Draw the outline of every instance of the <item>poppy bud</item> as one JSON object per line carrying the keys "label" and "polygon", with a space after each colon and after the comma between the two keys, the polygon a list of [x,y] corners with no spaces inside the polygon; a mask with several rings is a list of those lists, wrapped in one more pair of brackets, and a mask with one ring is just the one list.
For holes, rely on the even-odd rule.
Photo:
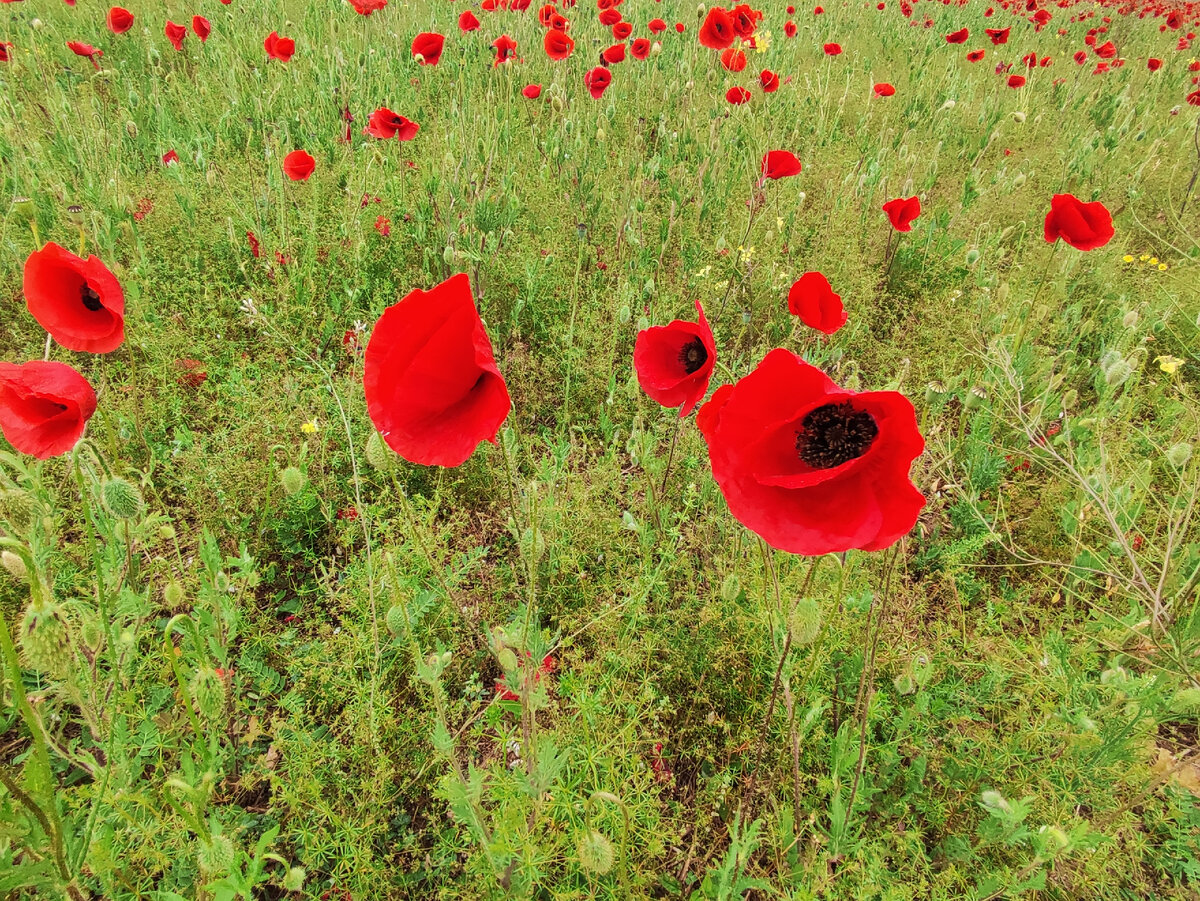
{"label": "poppy bud", "polygon": [[995,296],[995,303],[997,308],[1003,308],[1005,302],[1009,293],[1009,285],[1007,281],[1004,281],[998,287]]}
{"label": "poppy bud", "polygon": [[740,583],[736,573],[730,573],[723,581],[720,589],[721,597],[726,601],[731,603],[736,600],[740,592]]}
{"label": "poppy bud", "polygon": [[1026,175],[1023,173],[1018,173],[1014,178],[1012,184],[1012,188],[1018,188],[1024,184],[1026,180]]}
{"label": "poppy bud", "polygon": [[303,472],[294,467],[288,467],[280,472],[280,481],[286,493],[290,496],[295,494],[303,489],[307,483],[307,479]]}
{"label": "poppy bud", "polygon": [[171,525],[163,525],[159,530],[158,535],[161,540],[167,541],[175,539],[177,532]]}
{"label": "poppy bud", "polygon": [[1200,711],[1200,688],[1188,688],[1179,691],[1173,697],[1170,703],[1171,712],[1182,714],[1193,714]]}
{"label": "poppy bud", "polygon": [[30,23],[31,27],[35,29],[41,29],[44,24],[40,19],[34,18]]}
{"label": "poppy bud", "polygon": [[662,50],[662,45],[659,41],[654,41],[651,46],[650,53],[653,57],[661,54]]}
{"label": "poppy bud", "polygon": [[941,381],[935,380],[928,383],[925,392],[925,400],[928,405],[932,405],[939,402],[945,398],[948,392],[944,384]]}
{"label": "poppy bud", "polygon": [[1126,359],[1119,359],[1108,367],[1104,372],[1104,379],[1107,385],[1111,387],[1116,387],[1121,385],[1131,377],[1132,373],[1132,367]]}
{"label": "poppy bud", "polygon": [[419,53],[413,53],[413,59],[417,64],[422,65],[425,63],[425,58],[423,54]]}
{"label": "poppy bud", "polygon": [[172,580],[163,588],[163,601],[165,606],[169,609],[173,609],[182,605],[184,600],[184,591],[181,583],[176,580]]}
{"label": "poppy bud", "polygon": [[1057,826],[1051,825],[1042,827],[1042,832],[1049,838],[1049,843],[1055,850],[1060,851],[1066,849],[1070,844],[1070,839],[1062,829]]}
{"label": "poppy bud", "polygon": [[236,851],[230,839],[223,835],[213,835],[208,842],[201,842],[197,854],[197,864],[202,874],[206,877],[213,877],[227,875],[236,862]]}
{"label": "poppy bud", "polygon": [[704,3],[700,3],[697,7],[697,18],[702,20],[705,16],[707,11],[707,7]]}
{"label": "poppy bud", "polygon": [[224,710],[226,697],[225,685],[214,669],[208,666],[203,666],[198,669],[189,686],[200,713],[205,719],[210,720],[216,719]]}
{"label": "poppy bud", "polygon": [[79,635],[88,651],[94,656],[103,646],[105,635],[98,617],[92,614],[81,622],[79,630]]}
{"label": "poppy bud", "polygon": [[811,644],[816,638],[820,630],[821,622],[821,613],[819,605],[816,601],[810,598],[804,598],[799,600],[789,616],[787,626],[794,646],[801,647]]}
{"label": "poppy bud", "polygon": [[127,120],[124,127],[128,136],[132,138],[136,138],[138,134],[138,129],[136,123],[131,120]]}
{"label": "poppy bud", "polygon": [[20,489],[13,488],[0,490],[0,517],[19,529],[26,527],[32,520],[34,512],[34,505],[29,495]]}
{"label": "poppy bud", "polygon": [[1166,451],[1166,459],[1175,468],[1182,468],[1187,465],[1191,457],[1193,448],[1189,443],[1181,442],[1173,445]]}
{"label": "poppy bud", "polygon": [[631,310],[629,304],[623,304],[618,312],[618,319],[621,324],[628,324],[631,318]]}
{"label": "poppy bud", "polygon": [[988,397],[986,390],[982,386],[975,385],[970,388],[966,395],[964,402],[964,406],[967,410],[972,411],[978,410],[984,406]]}
{"label": "poppy bud", "polygon": [[610,841],[599,831],[589,828],[583,834],[577,843],[577,851],[581,868],[586,871],[602,875],[610,871],[614,862],[614,852]]}
{"label": "poppy bud", "polygon": [[60,678],[66,673],[70,660],[69,636],[67,623],[58,607],[49,602],[38,602],[29,606],[20,629],[20,645],[31,668]]}
{"label": "poppy bud", "polygon": [[1013,111],[1012,118],[1018,123],[1024,123],[1027,117],[1025,113],[1021,111]]}
{"label": "poppy bud", "polygon": [[948,110],[952,109],[956,106],[956,102],[952,99],[947,99],[944,103],[941,108],[943,110]]}
{"label": "poppy bud", "polygon": [[210,168],[207,171],[205,176],[207,185],[211,188],[215,188],[217,184],[217,176],[215,170]]}
{"label": "poppy bud", "polygon": [[130,520],[138,516],[142,508],[143,502],[140,492],[131,482],[119,477],[115,477],[103,483],[101,490],[103,505],[111,514],[119,519]]}
{"label": "poppy bud", "polygon": [[394,605],[388,609],[385,618],[386,627],[391,634],[396,637],[400,637],[406,633],[405,610],[399,605]]}
{"label": "poppy bud", "polygon": [[443,260],[447,266],[453,266],[455,259],[455,252],[453,246],[449,245],[446,245],[443,250]]}
{"label": "poppy bud", "polygon": [[288,892],[302,892],[306,876],[306,870],[302,867],[291,867],[283,878],[282,883],[283,889]]}
{"label": "poppy bud", "polygon": [[516,655],[510,647],[502,646],[497,652],[496,656],[498,662],[503,670],[507,673],[511,673],[516,672],[518,665],[518,660]]}
{"label": "poppy bud", "polygon": [[980,798],[980,802],[983,807],[994,813],[1012,813],[1012,808],[1008,801],[998,792],[993,790],[983,791]]}
{"label": "poppy bud", "polygon": [[8,550],[4,550],[0,555],[0,565],[6,570],[18,581],[24,583],[28,582],[28,570],[25,562],[20,556]]}
{"label": "poppy bud", "polygon": [[68,220],[71,224],[78,228],[82,227],[84,223],[84,218],[83,207],[78,204],[71,204],[66,208],[66,212]]}
{"label": "poppy bud", "polygon": [[29,222],[35,221],[36,216],[36,210],[34,202],[30,198],[24,197],[15,197],[12,202],[12,210],[13,214]]}
{"label": "poppy bud", "polygon": [[1078,402],[1078,392],[1074,389],[1070,389],[1064,394],[1061,403],[1062,410],[1069,410],[1074,409]]}
{"label": "poppy bud", "polygon": [[1136,310],[1132,310],[1125,313],[1122,320],[1123,327],[1130,329],[1134,328],[1138,325],[1139,317]]}
{"label": "poppy bud", "polygon": [[367,460],[372,467],[382,472],[389,472],[394,464],[393,455],[377,431],[371,434],[366,443],[365,454]]}
{"label": "poppy bud", "polygon": [[973,248],[966,254],[966,263],[969,267],[975,265],[978,261],[980,257],[980,252],[977,248]]}

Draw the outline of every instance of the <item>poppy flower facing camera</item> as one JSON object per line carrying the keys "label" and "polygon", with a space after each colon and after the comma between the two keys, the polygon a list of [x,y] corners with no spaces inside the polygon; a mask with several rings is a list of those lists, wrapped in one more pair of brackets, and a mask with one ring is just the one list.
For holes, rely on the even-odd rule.
{"label": "poppy flower facing camera", "polygon": [[640,386],[650,398],[667,408],[680,406],[680,417],[687,416],[706,393],[716,361],[716,348],[713,334],[705,317],[699,300],[694,303],[698,314],[698,322],[675,320],[667,325],[644,329],[637,336],[634,351],[634,366]]}
{"label": "poppy flower facing camera", "polygon": [[386,444],[404,459],[417,464],[456,467],[467,460],[481,441],[493,441],[512,406],[506,384],[495,362],[491,341],[476,309],[467,274],[457,274],[429,291],[414,290],[384,312],[374,327],[364,356],[364,387],[369,416]]}
{"label": "poppy flower facing camera", "polygon": [[24,269],[23,290],[30,313],[58,344],[69,350],[93,353],[107,353],[119,347],[124,339],[124,297],[119,282],[109,269],[95,256],[90,256],[86,261],[51,241],[28,257]]}
{"label": "poppy flower facing camera", "polygon": [[733,384],[723,385],[699,411],[697,423],[709,447],[713,475],[735,518],[773,547],[795,554],[817,555],[854,549],[883,550],[911,531],[926,500],[909,479],[911,464],[925,449],[912,404],[904,395],[892,391],[857,393],[840,388],[820,370],[786,349],[778,348],[770,352],[753,372]]}
{"label": "poppy flower facing camera", "polygon": [[89,382],[71,366],[58,362],[33,361],[22,365],[0,362],[0,431],[16,450],[43,460],[69,452],[78,441],[97,404],[95,392]]}

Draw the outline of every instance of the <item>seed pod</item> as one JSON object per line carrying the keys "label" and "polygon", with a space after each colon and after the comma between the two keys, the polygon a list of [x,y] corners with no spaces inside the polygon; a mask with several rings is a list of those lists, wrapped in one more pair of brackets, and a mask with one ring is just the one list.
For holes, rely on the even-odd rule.
{"label": "seed pod", "polygon": [[988,396],[986,391],[983,387],[976,385],[969,390],[964,401],[964,405],[967,410],[974,411],[983,407],[987,400]]}
{"label": "seed pod", "polygon": [[926,388],[925,395],[926,403],[930,405],[939,402],[945,398],[948,392],[944,384],[939,380],[935,380],[928,383]]}

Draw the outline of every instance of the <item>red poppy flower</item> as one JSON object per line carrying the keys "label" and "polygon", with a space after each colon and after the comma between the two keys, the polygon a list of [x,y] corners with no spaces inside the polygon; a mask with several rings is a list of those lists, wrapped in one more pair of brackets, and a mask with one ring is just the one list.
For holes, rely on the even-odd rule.
{"label": "red poppy flower", "polygon": [[30,313],[58,344],[72,351],[106,353],[114,350],[124,341],[124,297],[119,282],[109,269],[95,256],[90,256],[86,261],[55,243],[51,242],[29,256],[24,267],[23,290]]}
{"label": "red poppy flower", "polygon": [[957,44],[965,43],[969,36],[969,30],[966,28],[962,28],[945,36],[946,43]]}
{"label": "red poppy flower", "polygon": [[[387,0],[349,0],[352,6],[358,14],[368,16],[372,13],[384,9],[387,4]],[[223,2],[229,2],[229,0],[223,0]]]}
{"label": "red poppy flower", "polygon": [[741,87],[735,87],[728,88],[725,96],[728,103],[735,105],[740,105],[749,102],[752,96],[749,91]]}
{"label": "red poppy flower", "polygon": [[1115,234],[1111,215],[1102,202],[1084,203],[1071,194],[1056,194],[1052,196],[1051,209],[1044,222],[1044,237],[1046,242],[1053,243],[1062,238],[1067,244],[1081,251],[1089,251],[1106,245]]}
{"label": "red poppy flower", "polygon": [[706,393],[715,364],[717,351],[713,334],[704,314],[701,304],[699,300],[694,303],[698,314],[698,322],[675,320],[665,326],[650,327],[639,332],[634,347],[634,367],[640,385],[647,395],[662,406],[670,408],[680,406],[680,417],[687,416]]}
{"label": "red poppy flower", "polygon": [[598,18],[601,25],[610,27],[622,21],[622,13],[616,8],[611,7],[601,11]]}
{"label": "red poppy flower", "polygon": [[600,99],[604,92],[611,82],[612,76],[608,69],[598,66],[588,71],[585,75],[584,82],[589,92],[594,99]]}
{"label": "red poppy flower", "polygon": [[657,34],[666,30],[667,26],[664,20],[660,18],[655,18],[650,21],[647,26],[649,31],[653,34]]}
{"label": "red poppy flower", "polygon": [[634,59],[641,60],[645,60],[648,56],[651,50],[651,42],[646,38],[638,38],[633,41],[630,46],[630,54]]}
{"label": "red poppy flower", "polygon": [[1031,69],[1037,67],[1038,58],[1036,53],[1031,52],[1023,57],[1022,60],[1026,67]]}
{"label": "red poppy flower", "polygon": [[767,152],[762,159],[761,174],[763,178],[775,179],[797,175],[802,171],[801,163],[794,153],[784,150],[773,150]]}
{"label": "red poppy flower", "polygon": [[824,44],[824,53],[828,56],[833,56],[840,55],[843,51],[839,43],[829,42]]}
{"label": "red poppy flower", "polygon": [[977,62],[983,59],[985,55],[985,50],[981,49],[968,52],[966,57],[969,62]]}
{"label": "red poppy flower", "polygon": [[1087,55],[1085,51],[1080,50],[1076,52],[1073,56],[1074,61],[1079,65],[1083,65],[1087,60]]}
{"label": "red poppy flower", "polygon": [[788,307],[790,312],[801,319],[804,324],[826,334],[833,334],[846,323],[848,316],[844,311],[840,295],[834,293],[827,278],[821,272],[807,272],[791,286],[788,296]]}
{"label": "red poppy flower", "polygon": [[895,95],[895,88],[889,83],[879,83],[874,85],[873,90],[875,94],[880,97],[887,97]]}
{"label": "red poppy flower", "polygon": [[1044,56],[1039,62],[1039,67],[1044,68],[1049,67],[1052,63],[1052,58],[1049,56]]}
{"label": "red poppy flower", "polygon": [[418,124],[401,115],[385,107],[377,109],[369,118],[366,132],[372,136],[383,139],[389,139],[394,137],[401,141],[408,141],[414,139],[419,129]]}
{"label": "red poppy flower", "polygon": [[1093,49],[1096,55],[1103,59],[1111,59],[1117,57],[1117,49],[1112,41],[1107,41],[1102,45]]}
{"label": "red poppy flower", "polygon": [[307,152],[301,149],[293,151],[286,155],[283,161],[283,170],[289,179],[296,181],[304,181],[308,179],[315,169],[315,159]]}
{"label": "red poppy flower", "polygon": [[1189,105],[1200,106],[1200,90],[1195,90],[1187,95],[1185,99]]}
{"label": "red poppy flower", "polygon": [[631,35],[633,27],[631,23],[625,22],[619,22],[612,26],[612,34],[614,40],[623,41]]}
{"label": "red poppy flower", "polygon": [[674,27],[678,34],[683,34],[685,31],[685,25],[681,22],[677,22]]}
{"label": "red poppy flower", "polygon": [[164,165],[178,164],[179,160],[179,157],[175,149],[171,149],[161,157]]}
{"label": "red poppy flower", "polygon": [[985,29],[985,34],[990,38],[992,43],[997,46],[1007,43],[1011,28],[1005,28],[1001,29],[993,28]]}
{"label": "red poppy flower", "polygon": [[[519,701],[519,695],[507,687],[505,676],[495,680],[494,684],[495,690],[501,701]],[[533,674],[533,680],[535,685],[542,681],[543,676],[548,676],[554,671],[554,662],[552,656],[548,654],[544,657],[542,662]],[[531,656],[529,652],[525,652],[527,657]]]}
{"label": "red poppy flower", "polygon": [[203,44],[211,34],[211,23],[205,17],[198,15],[194,15],[192,22],[192,30]]}
{"label": "red poppy flower", "polygon": [[67,42],[68,48],[75,54],[79,56],[88,58],[89,60],[98,71],[100,68],[96,58],[103,55],[103,51],[87,43],[75,41]]}
{"label": "red poppy flower", "polygon": [[252,255],[256,259],[260,257],[260,243],[252,231],[247,231],[246,236]]}
{"label": "red poppy flower", "polygon": [[1021,88],[1026,84],[1026,79],[1024,75],[1014,74],[1008,77],[1007,82],[1007,86],[1014,89]]}
{"label": "red poppy flower", "polygon": [[757,23],[762,17],[761,12],[753,10],[748,4],[742,3],[730,10],[730,17],[735,33],[744,40],[749,40],[754,33]]}
{"label": "red poppy flower", "polygon": [[498,39],[491,44],[496,53],[496,58],[492,66],[495,67],[515,57],[516,54],[517,42],[506,34],[502,34]]}
{"label": "red poppy flower", "polygon": [[538,10],[537,16],[539,24],[544,28],[549,28],[552,18],[557,12],[556,7],[551,3],[547,3]]}
{"label": "red poppy flower", "polygon": [[96,394],[87,379],[66,363],[34,361],[19,365],[0,362],[0,432],[17,451],[43,460],[69,452],[79,440],[89,419],[96,409]]}
{"label": "red poppy flower", "polygon": [[762,90],[766,93],[773,93],[779,88],[780,84],[779,76],[775,73],[769,70],[764,69],[760,73],[759,79]]}
{"label": "red poppy flower", "polygon": [[472,10],[468,9],[462,12],[458,19],[458,26],[461,32],[466,33],[479,29],[480,23]]}
{"label": "red poppy flower", "polygon": [[168,20],[164,27],[164,34],[172,45],[176,51],[182,51],[184,40],[187,34],[187,30],[185,26],[172,22]]}
{"label": "red poppy flower", "polygon": [[912,223],[921,214],[921,208],[919,197],[914,195],[908,198],[898,198],[887,202],[882,207],[892,226],[896,231],[907,232],[911,231]]}
{"label": "red poppy flower", "polygon": [[559,13],[555,13],[551,18],[549,25],[549,29],[566,32],[570,26],[570,22],[566,17]]}
{"label": "red poppy flower", "polygon": [[383,312],[368,342],[364,362],[364,386],[369,416],[385,442],[405,460],[423,465],[458,466],[466,460],[482,440],[493,440],[512,406],[507,389],[495,362],[491,342],[475,307],[468,276],[459,273],[427,292],[417,289]]}
{"label": "red poppy flower", "polygon": [[723,50],[731,46],[736,36],[732,20],[727,10],[717,7],[711,7],[701,27],[698,35],[700,44],[711,49]]}
{"label": "red poppy flower", "polygon": [[622,43],[609,46],[601,54],[602,63],[606,65],[612,65],[620,63],[625,60],[625,45]]}
{"label": "red poppy flower", "polygon": [[6,42],[0,41],[0,62],[8,62],[10,59],[10,51],[14,45],[10,42]]}
{"label": "red poppy flower", "polygon": [[412,42],[411,51],[414,58],[418,56],[422,57],[422,65],[437,65],[444,47],[445,36],[437,33],[424,32],[417,35]]}
{"label": "red poppy flower", "polygon": [[575,45],[573,39],[561,31],[551,30],[546,32],[544,39],[544,48],[546,53],[552,60],[565,60],[572,54]]}
{"label": "red poppy flower", "polygon": [[531,84],[522,89],[522,93],[525,98],[532,100],[539,99],[541,92],[541,86],[537,84]]}
{"label": "red poppy flower", "polygon": [[747,62],[745,54],[742,50],[730,47],[721,52],[720,58],[720,62],[725,69],[732,72],[740,72],[745,69]]}
{"label": "red poppy flower", "polygon": [[115,34],[122,34],[130,30],[134,23],[134,16],[127,10],[121,7],[114,6],[109,11],[106,18],[106,23],[109,30]]}
{"label": "red poppy flower", "polygon": [[277,32],[272,31],[264,41],[264,46],[269,58],[284,62],[288,62],[295,53],[295,43],[294,39],[279,36]]}
{"label": "red poppy flower", "polygon": [[722,386],[699,411],[697,423],[709,447],[713,475],[734,517],[773,547],[795,554],[818,555],[852,549],[881,550],[895,543],[912,528],[926,500],[908,479],[912,461],[925,450],[912,405],[901,393],[888,391],[857,394],[841,388],[819,370],[786,349],[773,349],[754,371],[736,383]]}
{"label": "red poppy flower", "polygon": [[797,32],[797,27],[794,22],[789,20],[785,24],[784,31],[786,37],[791,38],[796,36]]}
{"label": "red poppy flower", "polygon": [[1147,60],[1147,64],[1149,71],[1156,71],[1160,69],[1162,65],[1162,59],[1151,58]]}

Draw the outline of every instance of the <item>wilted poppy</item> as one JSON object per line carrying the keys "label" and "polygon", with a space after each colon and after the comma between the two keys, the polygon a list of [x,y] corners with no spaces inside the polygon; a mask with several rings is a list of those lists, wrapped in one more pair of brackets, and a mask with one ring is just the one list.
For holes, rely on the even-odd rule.
{"label": "wilted poppy", "polygon": [[96,394],[87,379],[67,364],[51,361],[34,361],[19,365],[0,362],[0,432],[17,451],[43,460],[69,452],[79,440],[89,419],[96,409]]}
{"label": "wilted poppy", "polygon": [[634,347],[634,367],[640,385],[647,395],[662,406],[670,408],[680,406],[680,417],[687,416],[706,393],[716,361],[716,349],[714,337],[699,300],[694,302],[698,315],[698,322],[675,320],[667,325],[647,328],[639,332]]}
{"label": "wilted poppy", "polygon": [[795,554],[818,555],[852,549],[881,550],[895,543],[912,528],[926,500],[908,478],[912,462],[924,449],[913,406],[902,394],[893,391],[857,393],[840,388],[820,370],[786,349],[773,349],[754,371],[734,384],[723,385],[699,411],[697,423],[709,449],[713,475],[734,517],[773,547]]}
{"label": "wilted poppy", "polygon": [[734,86],[728,89],[725,95],[727,102],[734,105],[740,105],[749,102],[752,96],[749,91],[741,87]]}
{"label": "wilted poppy", "polygon": [[418,124],[401,115],[385,107],[377,109],[369,118],[366,132],[372,136],[383,139],[389,139],[394,137],[401,141],[409,141],[415,137],[419,129]]}
{"label": "wilted poppy", "polygon": [[68,48],[75,54],[79,56],[88,58],[95,68],[99,71],[98,57],[103,55],[103,51],[89,44],[82,42],[72,41],[67,43]]}
{"label": "wilted poppy", "polygon": [[192,30],[203,44],[211,34],[211,24],[205,17],[198,15],[194,15],[192,22]]}
{"label": "wilted poppy", "polygon": [[974,50],[967,53],[966,57],[969,62],[977,62],[983,59],[985,55],[985,50],[979,48],[978,50]]}
{"label": "wilted poppy", "polygon": [[1008,38],[1011,30],[1010,28],[996,29],[998,28],[990,28],[985,30],[985,34],[989,37],[992,43],[997,46],[1007,43]]}
{"label": "wilted poppy", "polygon": [[124,297],[119,282],[109,269],[94,255],[84,260],[57,244],[51,242],[29,256],[24,267],[23,290],[30,313],[58,344],[72,351],[106,353],[116,349],[124,340]]}
{"label": "wilted poppy", "polygon": [[762,159],[761,174],[763,178],[775,179],[797,175],[802,171],[801,163],[794,153],[784,150],[773,150],[767,152]]}
{"label": "wilted poppy", "polygon": [[533,100],[539,98],[541,93],[541,86],[537,84],[530,84],[523,88],[522,94],[525,98]]}
{"label": "wilted poppy", "polygon": [[826,277],[821,272],[806,272],[792,286],[788,295],[788,310],[806,325],[826,334],[833,334],[846,323],[848,316],[844,311],[840,295],[834,293]]}
{"label": "wilted poppy", "polygon": [[458,19],[458,26],[463,33],[467,33],[479,29],[480,23],[472,10],[468,9],[462,12]]}
{"label": "wilted poppy", "polygon": [[878,83],[874,85],[873,90],[876,96],[883,97],[893,96],[895,93],[895,88],[889,83]]}
{"label": "wilted poppy", "polygon": [[772,93],[776,91],[780,85],[780,80],[777,74],[769,70],[764,69],[760,73],[759,79],[762,90],[766,93]]}
{"label": "wilted poppy", "polygon": [[1026,79],[1024,75],[1014,74],[1008,77],[1007,82],[1007,87],[1015,89],[1022,87],[1026,84]]}
{"label": "wilted poppy", "polygon": [[720,62],[725,69],[732,72],[740,72],[745,69],[747,62],[745,54],[742,50],[730,47],[724,50],[720,55]]}
{"label": "wilted poppy", "polygon": [[307,152],[303,150],[295,150],[286,155],[283,161],[283,170],[289,179],[296,181],[304,181],[308,179],[315,169],[315,159]]}
{"label": "wilted poppy", "polygon": [[608,69],[598,66],[585,73],[584,82],[589,92],[594,99],[600,99],[604,92],[611,82],[612,76]]}
{"label": "wilted poppy", "polygon": [[114,6],[109,11],[106,18],[106,23],[109,30],[115,34],[122,34],[130,30],[134,23],[134,15],[127,10],[121,7]]}
{"label": "wilted poppy", "polygon": [[177,52],[183,50],[183,43],[187,33],[186,27],[168,20],[164,27],[164,34]]}
{"label": "wilted poppy", "polygon": [[723,50],[731,46],[736,36],[732,20],[727,10],[715,6],[710,8],[698,34],[700,44],[711,49]]}
{"label": "wilted poppy", "polygon": [[552,60],[565,60],[572,54],[575,45],[573,39],[564,32],[556,30],[548,30],[544,37],[544,48],[546,53]]}
{"label": "wilted poppy", "polygon": [[630,54],[634,59],[641,60],[645,60],[648,56],[651,50],[651,42],[646,38],[638,38],[633,41],[630,46]]}
{"label": "wilted poppy", "polygon": [[843,52],[840,44],[834,42],[824,43],[824,53],[828,56],[834,56],[839,55]]}
{"label": "wilted poppy", "polygon": [[491,342],[476,310],[467,274],[456,275],[427,292],[417,289],[383,312],[370,337],[364,357],[364,386],[369,416],[385,442],[405,460],[423,465],[458,466],[466,460],[482,440],[493,440],[512,406],[507,389],[495,362]]}
{"label": "wilted poppy", "polygon": [[921,208],[919,197],[914,195],[908,198],[898,198],[887,202],[882,207],[892,226],[896,231],[907,232],[911,231],[912,223],[921,213]]}
{"label": "wilted poppy", "polygon": [[417,35],[412,42],[411,51],[414,58],[421,57],[420,62],[424,65],[437,65],[443,51],[445,38],[442,34],[425,32]]}
{"label": "wilted poppy", "polygon": [[969,36],[969,31],[966,27],[945,35],[945,39],[947,43],[956,44],[960,44],[965,43]]}
{"label": "wilted poppy", "polygon": [[268,57],[283,62],[288,62],[295,53],[295,43],[294,39],[279,36],[277,32],[272,31],[264,41],[264,48],[267,53]]}
{"label": "wilted poppy", "polygon": [[1084,203],[1071,194],[1056,194],[1052,196],[1051,209],[1044,222],[1044,237],[1046,242],[1055,243],[1060,237],[1069,245],[1081,251],[1089,251],[1106,245],[1115,234],[1111,215],[1102,202]]}
{"label": "wilted poppy", "polygon": [[515,57],[517,46],[517,42],[506,34],[503,34],[490,45],[496,51],[496,57],[492,66],[495,67]]}

